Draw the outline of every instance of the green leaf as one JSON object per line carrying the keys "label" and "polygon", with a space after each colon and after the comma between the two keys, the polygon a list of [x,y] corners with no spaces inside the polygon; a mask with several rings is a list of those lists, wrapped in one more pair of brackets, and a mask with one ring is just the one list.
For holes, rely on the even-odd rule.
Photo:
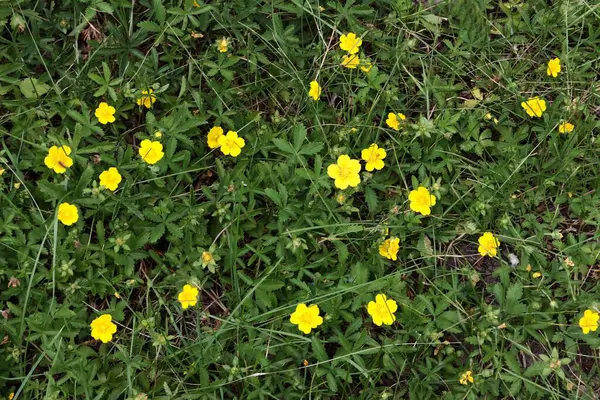
{"label": "green leaf", "polygon": [[368,268],[364,266],[360,263],[356,263],[358,264],[353,265],[351,274],[353,278],[353,283],[358,284],[362,284],[368,282],[369,272]]}
{"label": "green leaf", "polygon": [[28,99],[32,99],[37,98],[45,94],[50,90],[50,86],[46,84],[41,82],[36,78],[27,78],[20,81],[18,85],[22,94]]}
{"label": "green leaf", "polygon": [[150,21],[142,21],[137,24],[137,26],[143,30],[150,32],[160,33],[161,29],[159,25],[154,22]]}
{"label": "green leaf", "polygon": [[89,126],[90,122],[85,116],[78,112],[74,110],[70,109],[71,110],[67,110],[67,115],[69,116],[77,122],[84,126]]}
{"label": "green leaf", "polygon": [[103,245],[105,240],[105,231],[103,221],[99,220],[96,224],[96,235],[98,244]]}
{"label": "green leaf", "polygon": [[305,126],[302,124],[298,124],[294,127],[293,134],[293,141],[294,145],[293,146],[297,153],[300,149],[306,137],[307,133]]}
{"label": "green leaf", "polygon": [[284,282],[280,280],[272,279],[265,279],[260,285],[260,289],[270,292],[277,290],[285,286]]}
{"label": "green leaf", "polygon": [[61,185],[51,183],[45,180],[42,180],[37,183],[39,189],[45,196],[45,200],[49,201],[58,200],[62,199],[66,194],[66,189]]}
{"label": "green leaf", "polygon": [[153,12],[155,17],[157,21],[161,26],[164,25],[166,16],[166,10],[164,6],[162,5],[162,1],[160,0],[153,0]]}
{"label": "green leaf", "polygon": [[292,154],[296,154],[295,150],[290,143],[282,139],[278,138],[275,138],[271,140],[279,150],[285,153]]}
{"label": "green leaf", "polygon": [[516,355],[514,350],[509,352],[505,352],[504,354],[504,358],[507,366],[514,372],[520,375],[521,374],[521,370],[519,362],[517,358],[517,353]]}
{"label": "green leaf", "polygon": [[105,84],[105,80],[99,75],[91,72],[89,74],[88,72],[88,77],[98,84],[100,85],[104,85]]}
{"label": "green leaf", "polygon": [[94,6],[97,10],[102,12],[112,14],[114,10],[113,9],[111,5],[105,2],[101,1],[95,3]]}
{"label": "green leaf", "polygon": [[319,142],[313,142],[301,148],[301,149],[298,154],[305,155],[313,155],[318,153],[323,149],[324,145],[323,143]]}
{"label": "green leaf", "polygon": [[149,235],[148,242],[151,243],[156,243],[163,235],[165,231],[165,225],[163,224],[158,224],[152,228],[148,229]]}
{"label": "green leaf", "polygon": [[318,361],[323,362],[328,360],[329,358],[323,345],[321,341],[315,336],[314,335],[311,339],[311,345],[313,352],[314,355]]}
{"label": "green leaf", "polygon": [[284,207],[280,196],[279,193],[272,189],[268,188],[264,190],[265,195],[269,197],[274,203],[280,207]]}
{"label": "green leaf", "polygon": [[91,181],[94,174],[94,169],[90,166],[88,166],[83,172],[81,175],[77,185],[74,191],[73,198],[78,198],[82,196],[83,191],[88,185]]}
{"label": "green leaf", "polygon": [[328,385],[332,393],[333,392],[334,393],[338,391],[337,381],[335,377],[332,373],[327,373],[326,378]]}
{"label": "green leaf", "polygon": [[523,292],[522,284],[520,283],[515,283],[509,287],[506,293],[506,298],[507,302],[517,302],[521,299]]}
{"label": "green leaf", "polygon": [[430,257],[434,255],[434,250],[431,241],[427,235],[423,234],[421,234],[421,236],[417,245],[417,247],[423,257]]}
{"label": "green leaf", "polygon": [[374,190],[373,191],[370,187],[366,187],[365,190],[365,199],[367,203],[370,212],[374,212],[377,211],[378,205],[378,199],[377,195]]}

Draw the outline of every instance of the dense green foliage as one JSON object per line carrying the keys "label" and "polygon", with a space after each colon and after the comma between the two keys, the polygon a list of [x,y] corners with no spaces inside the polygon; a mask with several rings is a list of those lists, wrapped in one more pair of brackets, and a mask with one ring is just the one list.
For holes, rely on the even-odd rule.
{"label": "dense green foliage", "polygon": [[[586,309],[600,309],[600,200],[599,93],[600,3],[586,0],[538,0],[360,1],[276,0],[269,1],[117,0],[15,1],[0,3],[0,309],[0,398],[39,399],[154,399],[594,399],[600,394],[600,330],[585,335],[577,324]],[[326,170],[343,153],[357,159],[372,142],[387,150],[384,169],[362,173],[358,187],[338,191]],[[207,132],[215,125],[237,132],[247,143],[238,157],[227,156],[207,146]],[[370,72],[340,67],[339,36],[350,31],[362,37],[359,57],[372,63]],[[375,327],[365,307],[380,292],[399,302],[394,325]],[[318,304],[325,322],[306,336],[289,319],[297,303]],[[438,200],[428,217],[409,210],[408,193],[419,186],[428,187]],[[111,342],[103,344],[89,336],[92,319],[109,312],[119,327]],[[67,144],[74,164],[62,175],[43,164],[50,147]],[[163,143],[165,156],[151,167],[138,156],[138,148],[145,138]],[[497,257],[480,257],[477,241],[482,232],[493,232],[501,242]],[[70,227],[58,222],[56,210],[62,201],[77,205],[80,219]],[[114,193],[99,186],[99,173],[115,166],[124,178]],[[183,310],[176,297],[186,283],[199,287],[198,305]],[[541,118],[530,118],[520,103],[537,95],[549,105]],[[396,262],[380,256],[378,246],[389,236],[401,238]],[[102,125],[93,114],[101,101],[116,107],[115,123]],[[384,123],[390,111],[408,117],[399,132]],[[152,88],[157,100],[149,109],[135,103],[142,91]],[[547,62],[559,56],[563,69],[556,79],[546,74]],[[309,83],[316,79],[324,89],[318,102],[308,96]],[[560,134],[557,127],[565,120],[576,126],[572,133]],[[215,265],[202,263],[202,252],[214,253]],[[458,383],[466,370],[473,372],[474,383]],[[229,42],[226,53],[217,48],[223,37]]]}

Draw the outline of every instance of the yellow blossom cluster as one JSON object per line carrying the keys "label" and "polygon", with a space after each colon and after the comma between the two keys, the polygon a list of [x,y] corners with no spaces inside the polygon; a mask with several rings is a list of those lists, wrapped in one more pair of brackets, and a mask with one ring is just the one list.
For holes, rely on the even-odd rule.
{"label": "yellow blossom cluster", "polygon": [[[538,96],[531,97],[521,103],[521,106],[530,117],[541,118],[547,109],[546,101]],[[561,72],[561,59],[557,57],[548,61],[546,74],[556,79]],[[567,121],[561,121],[558,127],[559,133],[564,134],[573,132],[575,125]]]}

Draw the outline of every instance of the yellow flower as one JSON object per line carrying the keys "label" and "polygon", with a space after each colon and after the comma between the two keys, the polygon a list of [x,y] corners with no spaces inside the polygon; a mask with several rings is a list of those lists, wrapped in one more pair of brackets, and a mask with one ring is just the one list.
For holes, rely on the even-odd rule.
{"label": "yellow flower", "polygon": [[233,157],[237,157],[241,153],[241,149],[245,146],[245,140],[238,136],[237,132],[233,131],[228,131],[226,135],[220,136],[218,140],[218,145],[220,146],[220,150],[226,155],[230,155]]}
{"label": "yellow flower", "polygon": [[526,267],[526,271],[529,272],[532,270],[532,267],[529,263]]}
{"label": "yellow flower", "polygon": [[139,155],[141,156],[142,160],[151,165],[156,163],[162,159],[164,155],[163,149],[163,145],[159,142],[155,141],[151,141],[146,139],[141,142],[139,150]]}
{"label": "yellow flower", "polygon": [[0,176],[2,176],[5,172],[6,170],[5,169],[0,167]]}
{"label": "yellow flower", "polygon": [[388,325],[392,325],[396,318],[394,314],[398,308],[396,301],[391,299],[387,299],[387,296],[384,294],[379,294],[375,296],[375,301],[370,301],[367,306],[368,314],[372,317],[374,325],[380,326],[383,324]]}
{"label": "yellow flower", "polygon": [[599,314],[593,310],[587,309],[584,313],[583,317],[579,321],[579,325],[582,330],[583,334],[588,334],[591,330],[591,332],[595,332],[598,328],[598,322],[600,318]]}
{"label": "yellow flower", "polygon": [[207,136],[207,140],[209,148],[213,149],[219,147],[219,138],[224,135],[223,134],[223,130],[220,126],[216,126],[212,128],[211,128]]}
{"label": "yellow flower", "polygon": [[103,343],[107,343],[111,341],[113,334],[115,334],[117,330],[117,326],[112,322],[112,318],[110,314],[104,314],[97,318],[90,324],[91,330],[91,335],[94,339],[102,341]]}
{"label": "yellow flower", "polygon": [[69,156],[72,151],[70,147],[66,145],[62,145],[61,147],[53,146],[49,149],[48,155],[45,157],[44,162],[47,167],[54,170],[54,172],[59,173],[65,173],[67,168],[71,167],[73,164],[73,160]]}
{"label": "yellow flower", "polygon": [[95,111],[95,115],[100,123],[103,124],[112,123],[116,120],[114,116],[115,111],[116,111],[114,107],[110,106],[105,102],[101,102],[98,107]]}
{"label": "yellow flower", "polygon": [[397,255],[399,248],[399,238],[395,237],[391,237],[391,238],[384,241],[379,247],[379,254],[382,256],[392,260],[397,260]]}
{"label": "yellow flower", "polygon": [[372,63],[367,61],[367,62],[364,63],[360,68],[363,72],[367,73],[371,70],[373,66]]}
{"label": "yellow flower", "polygon": [[100,184],[111,191],[115,191],[122,179],[122,177],[118,171],[116,167],[110,167],[109,169],[102,172],[99,177],[100,179]]}
{"label": "yellow flower", "polygon": [[391,128],[397,131],[399,131],[400,127],[400,121],[404,121],[406,120],[406,116],[404,114],[400,113],[389,113],[387,118],[386,120],[386,124]]}
{"label": "yellow flower", "polygon": [[558,128],[559,132],[559,133],[563,134],[567,133],[571,133],[574,129],[574,125],[568,122],[561,122]]}
{"label": "yellow flower", "polygon": [[193,2],[193,7],[198,8],[200,7],[200,4],[195,0]]}
{"label": "yellow flower", "polygon": [[14,396],[15,398],[15,393],[13,392],[11,392],[8,397],[8,400],[13,400]]}
{"label": "yellow flower", "polygon": [[228,51],[228,42],[226,38],[221,38],[217,43],[217,47],[219,52],[224,53]]}
{"label": "yellow flower", "polygon": [[211,253],[206,251],[204,252],[203,252],[201,257],[202,259],[203,264],[207,264],[212,262],[214,259]]}
{"label": "yellow flower", "polygon": [[154,137],[159,138],[161,138],[163,135],[163,133],[159,131],[158,131],[154,133]]}
{"label": "yellow flower", "polygon": [[386,152],[383,148],[379,148],[377,144],[371,144],[368,149],[363,149],[361,153],[361,157],[366,163],[365,169],[368,171],[373,171],[373,169],[380,170],[384,167],[384,162],[383,160],[386,156]]}
{"label": "yellow flower", "polygon": [[322,88],[321,87],[317,81],[311,81],[310,84],[309,96],[313,98],[315,101],[319,100],[320,96],[322,92]]}
{"label": "yellow flower", "polygon": [[542,273],[538,272],[534,272],[532,275],[533,278],[536,279],[542,276]]}
{"label": "yellow flower", "polygon": [[351,69],[356,69],[360,62],[359,56],[355,55],[344,55],[342,59],[341,65],[344,67]]}
{"label": "yellow flower", "polygon": [[72,225],[77,222],[79,217],[78,210],[76,206],[69,203],[61,203],[58,208],[57,217],[60,222],[68,226]]}
{"label": "yellow flower", "polygon": [[183,309],[186,309],[191,306],[195,306],[197,303],[197,299],[199,292],[198,288],[192,286],[188,284],[186,284],[178,295],[178,301],[180,302]]}
{"label": "yellow flower", "polygon": [[350,55],[358,53],[360,47],[362,43],[362,39],[351,32],[346,35],[342,35],[340,39],[340,49],[347,51]]}
{"label": "yellow flower", "polygon": [[547,70],[547,75],[556,78],[561,71],[560,59],[558,58],[553,58],[555,59],[551,59],[548,63]]}
{"label": "yellow flower", "polygon": [[530,117],[541,117],[543,113],[546,109],[546,104],[545,100],[541,99],[540,100],[539,97],[529,98],[526,102],[522,102],[521,105],[525,110]]}
{"label": "yellow flower", "polygon": [[409,195],[410,209],[414,211],[423,215],[428,215],[431,213],[431,209],[436,203],[436,197],[429,192],[427,188],[421,186],[416,190],[411,191]]}
{"label": "yellow flower", "polygon": [[481,256],[488,256],[495,257],[497,254],[497,249],[500,245],[499,240],[490,232],[485,232],[478,240],[479,245],[478,250]]}
{"label": "yellow flower", "polygon": [[323,323],[323,318],[319,314],[319,310],[318,306],[314,304],[307,307],[305,303],[300,303],[302,304],[298,304],[295,310],[290,317],[290,322],[295,325],[298,325],[298,329],[304,333],[309,334],[311,330],[316,328]]}
{"label": "yellow flower", "polygon": [[472,375],[472,371],[469,370],[469,371],[464,372],[461,376],[459,381],[461,385],[466,385],[469,383],[474,383],[474,379]]}
{"label": "yellow flower", "polygon": [[355,187],[360,183],[360,177],[359,173],[361,169],[360,161],[351,158],[347,155],[340,155],[337,160],[337,164],[333,164],[329,165],[327,170],[328,176],[334,180],[335,187],[342,190],[348,188],[348,186]]}
{"label": "yellow flower", "polygon": [[156,97],[157,96],[153,95],[154,90],[150,88],[150,89],[146,90],[142,90],[142,97],[141,97],[136,100],[137,104],[137,105],[141,106],[142,105],[149,109],[153,107],[152,106],[156,101]]}

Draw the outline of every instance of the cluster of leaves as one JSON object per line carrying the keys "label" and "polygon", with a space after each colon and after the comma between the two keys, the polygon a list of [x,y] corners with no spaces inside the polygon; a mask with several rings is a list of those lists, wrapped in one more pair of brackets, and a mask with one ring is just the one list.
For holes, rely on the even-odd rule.
{"label": "cluster of leaves", "polygon": [[[113,1],[34,2],[23,0],[0,5],[0,141],[0,310],[0,398],[16,392],[17,398],[161,399],[272,398],[424,399],[503,398],[594,398],[599,391],[598,334],[583,335],[575,322],[586,308],[598,308],[600,202],[598,161],[599,67],[600,27],[594,2],[559,2],[551,7],[545,0],[497,2],[489,0],[364,2],[272,1]],[[325,169],[341,154],[357,155],[373,142],[387,150],[384,170],[362,174],[359,187],[337,192]],[[240,157],[225,157],[208,148],[205,135],[215,124],[236,131],[247,140]],[[342,68],[338,37],[352,30],[364,39],[360,54],[374,63],[370,72]],[[319,304],[326,320],[308,337],[289,324],[289,315],[298,302]],[[389,328],[374,327],[364,307],[379,292],[398,301],[397,322]],[[74,165],[62,176],[43,166],[48,147],[65,142],[73,149]],[[90,340],[89,321],[106,311],[118,322],[118,332],[110,345]],[[428,218],[408,210],[407,192],[422,184],[439,199]],[[160,131],[166,156],[151,168],[136,155],[138,143]],[[477,253],[477,236],[484,231],[496,232],[502,243],[497,259],[482,259]],[[82,218],[70,228],[57,223],[55,210],[62,200],[77,204]],[[530,119],[519,105],[523,99],[542,95],[550,104],[541,119]],[[198,307],[182,311],[176,294],[188,282],[201,288]],[[117,166],[124,180],[114,194],[98,186],[99,172]],[[380,257],[377,246],[390,234],[401,238],[397,262]],[[101,100],[117,108],[116,122],[103,127],[92,115]],[[384,121],[388,112],[403,112],[408,118],[400,133],[386,128]],[[158,100],[150,110],[135,104],[140,92],[152,87]],[[557,79],[545,75],[547,60],[560,56],[564,71]],[[308,97],[308,82],[318,79],[324,91],[319,102]],[[207,269],[198,261],[209,248],[218,262]],[[556,129],[561,120],[572,121],[576,130],[562,136]],[[458,380],[465,370],[473,371],[474,383],[462,386]],[[229,51],[219,53],[216,43],[226,37]]]}

